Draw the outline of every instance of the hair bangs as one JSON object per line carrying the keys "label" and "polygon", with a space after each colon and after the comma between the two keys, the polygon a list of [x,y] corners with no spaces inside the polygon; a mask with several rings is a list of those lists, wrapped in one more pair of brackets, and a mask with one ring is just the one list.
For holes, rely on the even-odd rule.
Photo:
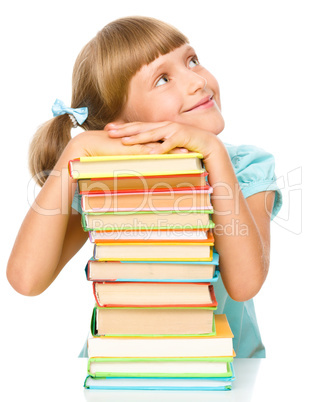
{"label": "hair bangs", "polygon": [[140,70],[143,65],[149,64],[161,55],[164,55],[189,42],[187,37],[171,25],[159,21],[152,18],[144,17],[136,18],[133,17],[116,20],[115,24],[120,36],[121,44],[121,51],[126,56],[120,60],[122,64],[121,71],[125,71],[129,80],[136,72]]}
{"label": "hair bangs", "polygon": [[150,17],[126,17],[111,22],[98,32],[95,38],[89,42],[78,57],[74,70],[72,104],[76,107],[88,106],[89,116],[83,127],[90,130],[102,129],[107,123],[116,119],[120,114],[127,99],[129,83],[134,75],[145,65],[149,64],[161,55],[164,55],[189,42],[186,36],[172,26],[168,24]]}

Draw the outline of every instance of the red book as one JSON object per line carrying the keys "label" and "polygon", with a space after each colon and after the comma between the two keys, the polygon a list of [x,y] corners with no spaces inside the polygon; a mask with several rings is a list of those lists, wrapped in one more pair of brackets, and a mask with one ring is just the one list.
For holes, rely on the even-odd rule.
{"label": "red book", "polygon": [[207,177],[208,173],[205,171],[200,173],[167,175],[145,175],[125,176],[102,178],[98,178],[82,179],[78,180],[78,186],[80,194],[107,194],[125,192],[129,191],[140,192],[150,191],[152,192],[197,190],[208,190],[210,187],[207,181]]}

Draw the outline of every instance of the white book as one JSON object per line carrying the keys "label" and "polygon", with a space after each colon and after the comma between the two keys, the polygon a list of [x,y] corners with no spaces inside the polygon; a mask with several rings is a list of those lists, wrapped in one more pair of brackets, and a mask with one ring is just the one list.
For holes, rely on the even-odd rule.
{"label": "white book", "polygon": [[155,374],[169,374],[171,377],[174,374],[197,374],[202,373],[211,374],[224,375],[228,372],[227,363],[223,361],[189,360],[188,361],[180,360],[173,361],[168,360],[160,361],[162,360],[130,361],[111,361],[110,359],[101,361],[95,360],[89,362],[89,374],[104,373],[122,373],[122,375],[130,373],[134,373]]}

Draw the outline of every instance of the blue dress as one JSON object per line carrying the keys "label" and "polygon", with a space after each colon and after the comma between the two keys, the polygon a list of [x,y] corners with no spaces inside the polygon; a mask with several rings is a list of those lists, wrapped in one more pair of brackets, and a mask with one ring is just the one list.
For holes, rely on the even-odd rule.
{"label": "blue dress", "polygon": [[[282,195],[276,183],[274,156],[258,147],[247,145],[233,146],[235,145],[225,144],[234,168],[240,187],[245,198],[257,193],[265,191],[275,191],[275,197],[271,220],[276,216],[280,209],[282,204]],[[218,281],[214,283],[214,288],[216,297],[218,304],[215,314],[226,314],[228,320],[234,336],[233,343],[234,349],[238,358],[265,358],[265,349],[261,337],[256,317],[253,299],[248,300],[244,302],[237,302],[231,299],[226,290],[220,277]],[[73,208],[81,213],[80,198],[76,192],[72,204]],[[87,346],[85,344],[78,357],[87,357]]]}

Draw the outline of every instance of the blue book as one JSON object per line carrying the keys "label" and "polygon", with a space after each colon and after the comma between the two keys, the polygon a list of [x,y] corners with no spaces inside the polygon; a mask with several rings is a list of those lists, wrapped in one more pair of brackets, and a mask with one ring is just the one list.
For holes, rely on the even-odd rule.
{"label": "blue book", "polygon": [[125,282],[208,282],[212,283],[217,281],[219,276],[219,256],[214,250],[212,261],[187,261],[189,262],[180,261],[98,261],[91,257],[85,268],[86,277],[88,281],[110,282],[114,281]]}
{"label": "blue book", "polygon": [[141,377],[136,378],[118,377],[95,378],[88,375],[85,380],[84,385],[85,389],[106,390],[157,390],[206,391],[227,391],[231,390],[233,381],[235,380],[235,376],[232,361],[230,364],[231,375],[226,377],[206,377],[202,378],[198,377],[193,377],[169,378],[163,377],[159,378],[147,377],[149,378]]}

